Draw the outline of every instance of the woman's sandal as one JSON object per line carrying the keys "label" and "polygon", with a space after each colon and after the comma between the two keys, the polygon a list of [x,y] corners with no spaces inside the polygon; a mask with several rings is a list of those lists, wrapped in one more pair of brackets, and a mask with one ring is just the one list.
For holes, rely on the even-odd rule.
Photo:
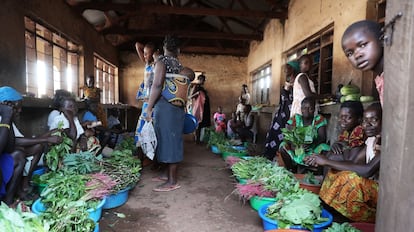
{"label": "woman's sandal", "polygon": [[178,184],[174,184],[176,185],[161,185],[153,189],[153,191],[158,192],[167,192],[175,190],[180,188],[181,186]]}

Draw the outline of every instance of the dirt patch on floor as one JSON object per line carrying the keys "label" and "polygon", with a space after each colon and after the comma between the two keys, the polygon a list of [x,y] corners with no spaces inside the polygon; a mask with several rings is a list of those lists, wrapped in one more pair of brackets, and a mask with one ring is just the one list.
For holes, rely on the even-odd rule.
{"label": "dirt patch on floor", "polygon": [[134,231],[150,232],[161,231],[165,232],[214,231],[241,231],[258,232],[263,230],[259,216],[248,204],[243,204],[236,196],[230,194],[234,190],[235,180],[231,175],[231,171],[225,168],[224,162],[220,156],[214,154],[203,145],[197,145],[192,142],[190,136],[185,138],[185,160],[180,164],[178,175],[181,188],[174,191],[158,193],[151,190],[159,184],[150,180],[158,174],[148,166],[143,169],[141,179],[136,187],[130,191],[130,195],[126,204],[117,208],[104,211],[100,224],[100,231],[110,231],[123,232]]}

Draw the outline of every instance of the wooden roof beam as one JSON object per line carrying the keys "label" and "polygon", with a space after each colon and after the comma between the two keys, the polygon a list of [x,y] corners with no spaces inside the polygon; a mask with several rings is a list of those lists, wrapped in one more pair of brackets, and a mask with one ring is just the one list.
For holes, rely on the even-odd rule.
{"label": "wooden roof beam", "polygon": [[214,47],[191,46],[185,46],[187,47],[183,47],[179,50],[183,53],[188,53],[207,54],[226,55],[240,56],[244,57],[248,55],[248,48],[222,48],[218,49]]}
{"label": "wooden roof beam", "polygon": [[160,31],[154,30],[138,30],[126,29],[118,27],[114,27],[112,28],[104,29],[100,32],[106,35],[111,34],[139,36],[159,37],[163,37],[167,34],[172,34],[176,35],[180,37],[192,38],[205,39],[232,40],[236,41],[245,40],[249,41],[252,40],[256,40],[260,41],[264,39],[262,34],[237,34],[218,32],[201,32],[189,30],[164,30]]}
{"label": "wooden roof beam", "polygon": [[87,9],[92,9],[104,11],[114,10],[115,11],[125,12],[136,11],[133,13],[144,15],[156,13],[156,14],[191,15],[215,16],[222,17],[236,17],[259,18],[276,18],[283,19],[287,17],[287,13],[285,12],[264,11],[248,10],[220,9],[216,8],[195,7],[174,7],[165,5],[143,4],[132,4],[110,3],[102,3],[98,4],[94,2],[80,2],[73,7],[82,12]]}

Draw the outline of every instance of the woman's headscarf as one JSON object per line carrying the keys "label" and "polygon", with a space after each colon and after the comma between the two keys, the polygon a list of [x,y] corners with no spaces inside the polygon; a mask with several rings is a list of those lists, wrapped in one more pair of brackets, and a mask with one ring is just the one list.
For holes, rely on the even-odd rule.
{"label": "woman's headscarf", "polygon": [[298,61],[290,61],[286,63],[288,64],[288,65],[292,67],[295,71],[296,73],[300,72],[300,65]]}
{"label": "woman's headscarf", "polygon": [[0,102],[11,101],[17,101],[22,100],[22,96],[18,91],[11,87],[7,86],[4,86],[0,87]]}

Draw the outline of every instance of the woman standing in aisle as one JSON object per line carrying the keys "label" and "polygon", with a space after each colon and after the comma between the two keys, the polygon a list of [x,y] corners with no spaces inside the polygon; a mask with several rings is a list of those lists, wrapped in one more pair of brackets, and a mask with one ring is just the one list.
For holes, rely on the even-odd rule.
{"label": "woman standing in aisle", "polygon": [[285,66],[284,70],[286,77],[286,81],[283,88],[281,90],[280,100],[280,104],[277,112],[274,117],[270,128],[266,135],[265,148],[263,155],[268,159],[273,160],[279,148],[280,143],[283,141],[283,136],[281,130],[286,124],[289,119],[291,104],[292,106],[293,94],[292,88],[296,76],[300,70],[298,61],[289,61]]}
{"label": "woman standing in aisle", "polygon": [[[175,190],[181,187],[177,182],[177,171],[178,165],[183,159],[183,140],[182,135],[183,131],[185,110],[184,111],[185,104],[175,104],[175,101],[168,99],[162,94],[165,90],[164,88],[167,77],[174,76],[174,74],[178,74],[182,71],[183,67],[177,58],[179,51],[179,42],[178,38],[171,36],[166,36],[164,42],[164,55],[160,56],[156,62],[154,73],[154,78],[148,102],[146,120],[151,122],[153,110],[153,121],[157,139],[156,155],[158,162],[165,163],[168,167],[165,174],[158,178],[166,181],[152,190],[158,192],[166,192]],[[191,80],[189,80],[183,88],[187,87]],[[177,85],[176,88],[181,88],[181,85]]]}

